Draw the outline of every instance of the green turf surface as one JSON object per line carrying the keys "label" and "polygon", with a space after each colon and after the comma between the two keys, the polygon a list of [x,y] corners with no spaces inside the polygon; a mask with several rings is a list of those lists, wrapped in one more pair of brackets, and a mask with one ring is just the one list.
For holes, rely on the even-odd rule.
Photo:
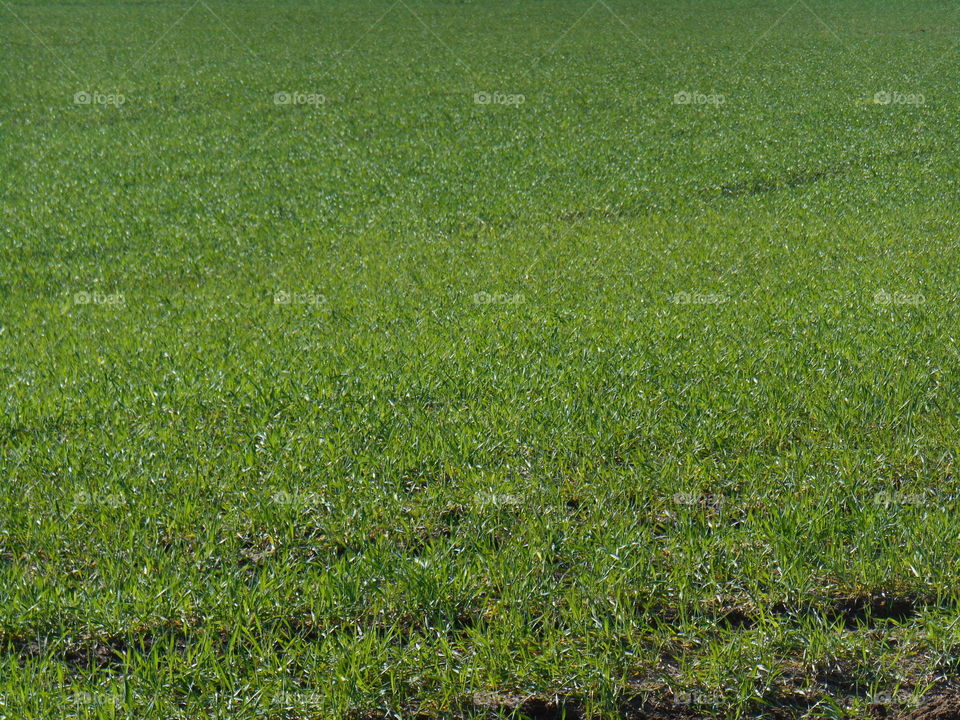
{"label": "green turf surface", "polygon": [[0,2],[0,718],[295,718],[483,716],[509,708],[508,696],[558,698],[568,711],[617,717],[642,700],[679,715],[866,717],[871,703],[900,708],[960,669],[957,461],[960,438],[958,100],[960,10],[955,3],[864,0],[542,0],[318,2]]}

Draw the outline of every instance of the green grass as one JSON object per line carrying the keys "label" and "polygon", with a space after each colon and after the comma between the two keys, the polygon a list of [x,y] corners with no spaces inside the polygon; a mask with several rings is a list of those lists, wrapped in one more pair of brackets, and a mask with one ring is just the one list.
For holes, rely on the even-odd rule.
{"label": "green grass", "polygon": [[[866,717],[871,701],[901,707],[960,670],[957,460],[960,442],[958,85],[960,11],[950,2],[680,0],[448,0],[143,2],[3,0],[0,12],[0,718],[225,718],[478,717],[505,709],[507,695],[560,697],[568,711],[619,717],[641,700],[688,715]],[[276,93],[298,93],[312,102],[277,104]]]}

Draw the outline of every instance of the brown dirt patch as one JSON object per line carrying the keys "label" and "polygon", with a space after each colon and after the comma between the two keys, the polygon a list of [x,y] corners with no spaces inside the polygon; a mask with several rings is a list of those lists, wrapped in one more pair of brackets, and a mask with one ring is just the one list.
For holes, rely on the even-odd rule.
{"label": "brown dirt patch", "polygon": [[948,692],[942,692],[930,698],[919,707],[901,716],[902,720],[960,720],[960,691],[955,689]]}

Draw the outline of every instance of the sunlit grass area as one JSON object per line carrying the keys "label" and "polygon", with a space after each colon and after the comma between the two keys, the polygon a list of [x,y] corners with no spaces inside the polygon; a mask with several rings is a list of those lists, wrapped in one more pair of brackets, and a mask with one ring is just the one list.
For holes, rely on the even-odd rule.
{"label": "sunlit grass area", "polygon": [[960,14],[951,2],[682,0],[451,0],[112,2],[0,1],[0,718],[355,718],[862,718],[908,710],[957,674],[960,628],[956,465],[960,434],[957,36]]}

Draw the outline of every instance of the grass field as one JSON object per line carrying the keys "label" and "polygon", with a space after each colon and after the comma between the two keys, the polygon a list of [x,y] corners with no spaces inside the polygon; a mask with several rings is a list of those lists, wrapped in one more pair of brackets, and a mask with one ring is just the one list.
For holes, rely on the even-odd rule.
{"label": "grass field", "polygon": [[960,175],[959,4],[876,0],[396,0],[299,2],[0,0],[0,480],[0,718],[474,718],[495,716],[644,718],[865,717],[907,712],[960,675],[960,538],[957,460],[960,449]]}

